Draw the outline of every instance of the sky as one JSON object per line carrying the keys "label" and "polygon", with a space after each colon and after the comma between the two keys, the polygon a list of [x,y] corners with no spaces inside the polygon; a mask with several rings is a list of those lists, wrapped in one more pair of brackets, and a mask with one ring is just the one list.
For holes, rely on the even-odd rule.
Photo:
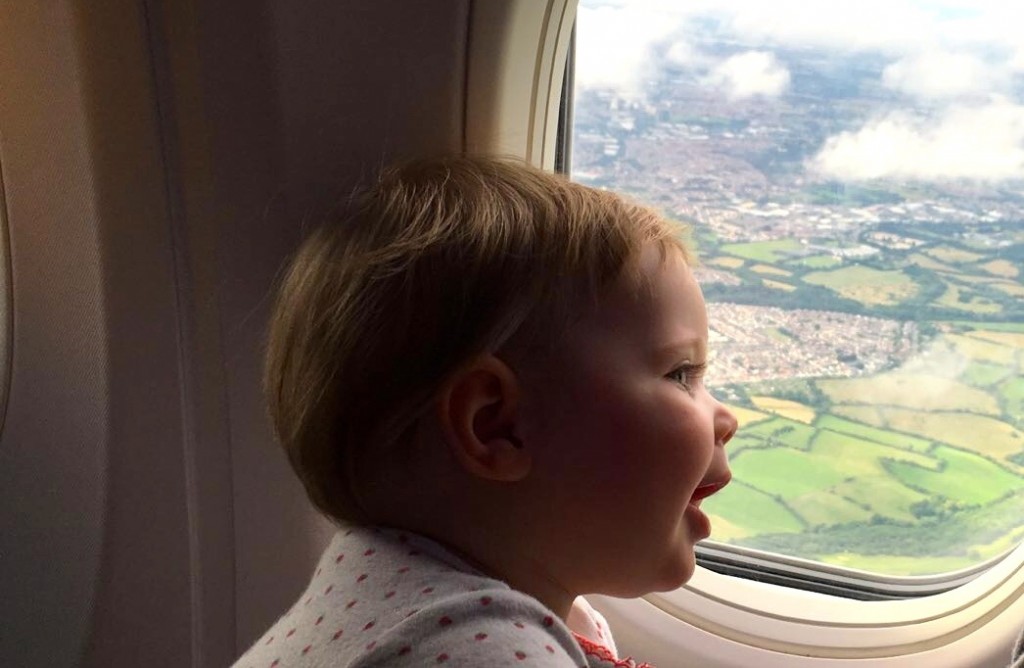
{"label": "sky", "polygon": [[[869,54],[885,60],[878,83],[895,93],[896,106],[880,110],[861,125],[829,137],[805,165],[810,174],[850,180],[892,177],[931,180],[962,178],[993,181],[1024,178],[1024,101],[1015,91],[1024,87],[1024,3],[1016,0],[952,0],[925,2],[917,0],[860,0],[856,3],[828,0],[581,0],[577,18],[577,86],[613,88],[626,98],[642,99],[644,80],[666,65],[696,71],[702,84],[721,92],[724,103],[740,99],[777,97],[789,91],[792,77],[780,47],[804,47],[844,54]],[[704,52],[695,36],[709,18],[719,25],[719,35],[742,47],[728,58]]]}

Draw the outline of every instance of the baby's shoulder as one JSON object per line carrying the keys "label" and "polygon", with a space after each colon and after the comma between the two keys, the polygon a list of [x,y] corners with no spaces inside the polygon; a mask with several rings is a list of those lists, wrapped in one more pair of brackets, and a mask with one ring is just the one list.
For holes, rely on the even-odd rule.
{"label": "baby's shoulder", "polygon": [[238,667],[278,664],[281,668],[411,666],[441,663],[458,666],[587,666],[587,661],[568,627],[539,601],[477,571],[442,546],[419,535],[391,530],[358,529],[339,532],[325,551],[305,592],[288,612],[239,660]]}
{"label": "baby's shoulder", "polygon": [[465,666],[517,666],[526,665],[559,667],[588,665],[571,631],[549,610],[535,599],[506,587],[495,587],[485,582],[468,591],[435,590],[437,597],[409,611],[378,638],[373,648],[356,665],[361,668],[373,666],[418,666],[437,663]]}

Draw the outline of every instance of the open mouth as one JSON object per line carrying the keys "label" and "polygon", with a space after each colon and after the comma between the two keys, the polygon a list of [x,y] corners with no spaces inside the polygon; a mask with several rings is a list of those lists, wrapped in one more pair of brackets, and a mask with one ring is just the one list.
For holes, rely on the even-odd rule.
{"label": "open mouth", "polygon": [[696,503],[707,497],[712,495],[718,492],[728,484],[729,480],[726,480],[712,483],[698,487],[694,492],[691,498],[691,503]]}

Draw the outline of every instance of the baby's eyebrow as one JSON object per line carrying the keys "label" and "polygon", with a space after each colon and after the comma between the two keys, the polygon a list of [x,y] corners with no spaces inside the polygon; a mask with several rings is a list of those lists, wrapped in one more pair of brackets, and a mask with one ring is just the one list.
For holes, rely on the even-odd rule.
{"label": "baby's eyebrow", "polygon": [[705,339],[697,337],[696,338],[676,340],[669,344],[657,348],[656,353],[658,360],[688,361],[694,363],[701,363],[705,362],[707,355],[707,343]]}

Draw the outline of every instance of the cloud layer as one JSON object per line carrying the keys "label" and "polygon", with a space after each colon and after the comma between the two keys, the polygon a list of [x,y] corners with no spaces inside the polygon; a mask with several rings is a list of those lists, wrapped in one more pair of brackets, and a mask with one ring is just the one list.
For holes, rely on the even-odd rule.
{"label": "cloud layer", "polygon": [[927,51],[906,57],[887,66],[882,73],[882,81],[887,87],[923,98],[945,98],[988,93],[1005,88],[1009,80],[1007,68],[994,67],[971,54],[940,51]]}
{"label": "cloud layer", "polygon": [[713,85],[723,87],[731,98],[736,99],[759,95],[772,97],[780,94],[786,90],[790,81],[790,75],[787,69],[778,63],[773,54],[761,51],[749,51],[728,58],[715,67],[707,79]]}
{"label": "cloud layer", "polygon": [[894,112],[867,124],[857,132],[843,132],[827,140],[823,148],[807,165],[810,171],[824,176],[846,180],[856,180],[889,177],[934,180],[962,178],[984,180],[1024,178],[1024,107],[1004,100],[997,100],[983,106],[950,108],[938,119],[916,117],[904,112]]}
{"label": "cloud layer", "polygon": [[[1001,0],[862,0],[857,3],[807,2],[803,0],[687,0],[582,0],[578,10],[577,83],[582,87],[608,87],[629,98],[644,98],[645,83],[667,66],[722,94],[722,101],[778,96],[789,90],[793,80],[784,60],[788,50],[809,48],[841,55],[868,53],[867,62],[879,65],[877,84],[892,92],[879,98],[877,115],[857,129],[842,132],[826,139],[821,150],[804,165],[811,173],[839,179],[905,178],[998,180],[1024,178],[1024,105],[1024,30],[1024,3]],[[743,45],[740,53],[720,50],[721,44]]]}

